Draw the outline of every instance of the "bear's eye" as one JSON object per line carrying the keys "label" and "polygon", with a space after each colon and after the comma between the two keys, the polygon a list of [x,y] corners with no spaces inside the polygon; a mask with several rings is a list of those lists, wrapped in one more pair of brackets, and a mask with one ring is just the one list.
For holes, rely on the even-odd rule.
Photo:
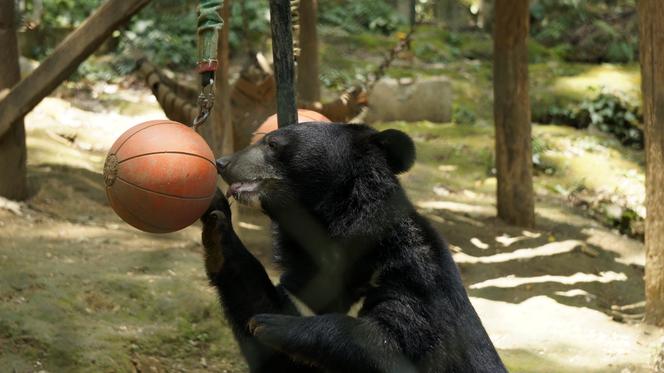
{"label": "bear's eye", "polygon": [[271,137],[267,139],[267,145],[272,149],[276,149],[279,147],[279,143],[277,139],[275,137]]}

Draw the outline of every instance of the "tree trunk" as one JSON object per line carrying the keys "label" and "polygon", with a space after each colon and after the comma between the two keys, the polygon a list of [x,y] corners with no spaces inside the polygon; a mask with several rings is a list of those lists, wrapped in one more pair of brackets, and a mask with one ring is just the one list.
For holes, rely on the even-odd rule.
{"label": "tree trunk", "polygon": [[417,20],[417,7],[416,9],[417,4],[417,0],[410,0],[409,9],[409,23],[411,27],[412,28],[416,26]]}
{"label": "tree trunk", "polygon": [[[0,196],[11,199],[20,200],[27,197],[26,165],[27,156],[24,124],[22,120],[16,120],[10,124],[8,131],[0,136]],[[0,0],[0,47],[0,91],[11,88],[20,81],[19,57],[15,25],[15,0]]]}
{"label": "tree trunk", "polygon": [[477,27],[481,29],[490,31],[493,27],[494,20],[495,16],[495,7],[492,1],[484,0],[480,0],[479,5],[477,17]]}
{"label": "tree trunk", "polygon": [[319,72],[319,50],[317,28],[317,0],[302,0],[299,7],[300,19],[300,44],[301,52],[298,65],[298,94],[300,102],[304,105],[308,106],[318,104],[321,98]]}
{"label": "tree trunk", "polygon": [[532,171],[531,125],[530,102],[528,92],[528,62],[527,39],[529,28],[529,0],[496,0],[495,9],[494,52],[494,109],[496,148],[496,163],[498,183],[497,194],[498,216],[508,223],[525,227],[533,227],[535,222]]}
{"label": "tree trunk", "polygon": [[659,0],[640,0],[638,4],[640,20],[640,47],[642,75],[643,106],[646,147],[646,199],[647,213],[645,239],[646,249],[645,288],[646,300],[646,320],[664,327],[664,187],[664,119],[664,47],[664,22],[664,8]]}
{"label": "tree trunk", "polygon": [[397,11],[402,19],[404,20],[402,21],[410,21],[411,13],[411,0],[396,0],[396,3]]}
{"label": "tree trunk", "polygon": [[[90,55],[117,29],[150,2],[150,0],[107,0],[79,27],[57,46],[53,53],[44,60],[36,70],[14,87],[4,99],[0,99],[0,137],[10,128],[10,124],[20,119],[33,109],[42,99],[48,95],[75,71],[78,66]],[[4,52],[5,44],[1,42],[0,46]],[[3,11],[3,16],[9,14]]]}

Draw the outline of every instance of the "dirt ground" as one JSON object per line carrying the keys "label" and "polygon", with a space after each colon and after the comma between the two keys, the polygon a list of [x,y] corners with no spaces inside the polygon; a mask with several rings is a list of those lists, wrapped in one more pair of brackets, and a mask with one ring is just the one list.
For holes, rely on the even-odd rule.
{"label": "dirt ground", "polygon": [[[200,227],[194,226],[172,235],[144,234],[123,223],[107,205],[100,172],[106,150],[118,135],[137,122],[164,117],[148,92],[101,85],[93,90],[91,100],[66,101],[50,97],[27,117],[31,198],[25,203],[0,202],[0,305],[0,371],[15,372],[242,372],[247,370],[220,311],[215,294],[206,282],[201,259]],[[416,205],[448,239],[473,302],[511,372],[650,372],[661,346],[663,331],[642,324],[644,246],[604,227],[558,197],[542,192],[538,198],[538,230],[526,231],[502,224],[494,216],[491,178],[466,177],[464,166],[441,153],[464,145],[464,138],[445,139],[448,147],[427,147],[432,138],[414,137],[429,161],[422,161],[402,179]],[[271,260],[266,218],[252,211],[243,211],[238,229],[248,245],[267,266]]]}

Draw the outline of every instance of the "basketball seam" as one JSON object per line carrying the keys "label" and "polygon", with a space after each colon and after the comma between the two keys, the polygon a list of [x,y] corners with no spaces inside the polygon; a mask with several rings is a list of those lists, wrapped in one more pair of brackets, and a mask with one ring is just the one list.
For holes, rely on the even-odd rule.
{"label": "basketball seam", "polygon": [[135,187],[141,190],[152,193],[168,197],[175,198],[183,200],[202,200],[210,198],[214,193],[213,192],[210,196],[198,197],[186,197],[173,195],[161,192],[155,191],[145,188],[126,180],[123,178],[118,176],[118,178],[117,179],[125,183]]}
{"label": "basketball seam", "polygon": [[132,137],[141,132],[147,129],[152,127],[169,123],[171,123],[171,121],[165,120],[157,123],[155,123],[139,130],[132,134],[120,144],[120,146],[115,150],[115,154],[117,154],[120,150]]}
{"label": "basketball seam", "polygon": [[[170,230],[170,228],[160,227],[149,223],[145,221],[131,211],[127,208],[126,207],[122,210],[124,211],[136,219],[136,221],[140,222],[142,224],[147,227],[154,228],[157,230],[162,231],[166,231]],[[111,188],[107,187],[106,190],[107,195],[108,195]],[[162,232],[147,232],[150,233],[164,233]]]}
{"label": "basketball seam", "polygon": [[142,157],[147,156],[161,154],[178,154],[191,156],[203,159],[207,161],[209,163],[216,169],[216,167],[215,163],[204,157],[200,155],[185,152],[175,151],[164,151],[160,152],[154,152],[137,155],[128,158],[118,162],[118,165],[131,160]]}

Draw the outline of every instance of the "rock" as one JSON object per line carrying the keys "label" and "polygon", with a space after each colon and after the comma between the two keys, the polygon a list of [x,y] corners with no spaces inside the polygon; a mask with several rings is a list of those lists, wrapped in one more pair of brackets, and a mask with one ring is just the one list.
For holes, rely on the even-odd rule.
{"label": "rock", "polygon": [[452,117],[452,89],[450,81],[444,77],[437,77],[433,78],[419,78],[406,84],[402,81],[391,79],[384,79],[377,83],[369,97],[369,109],[366,120],[370,122],[403,120],[408,122],[425,120],[442,123],[450,122]]}

